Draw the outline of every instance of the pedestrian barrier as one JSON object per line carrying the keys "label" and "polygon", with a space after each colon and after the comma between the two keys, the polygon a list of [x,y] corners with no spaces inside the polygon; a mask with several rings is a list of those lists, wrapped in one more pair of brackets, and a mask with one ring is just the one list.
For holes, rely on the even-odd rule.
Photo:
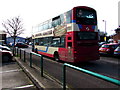
{"label": "pedestrian barrier", "polygon": [[[29,66],[32,67],[32,62],[33,64],[32,59],[33,61],[32,56],[33,55],[35,55],[40,57],[40,65],[41,73],[41,77],[43,77],[43,56],[39,54],[32,52],[30,52],[30,61],[29,59],[30,63]],[[26,51],[23,49],[14,48],[16,49],[14,50],[13,50],[16,56],[17,54],[17,56],[20,55],[20,59],[22,59],[22,50],[23,52],[23,57],[24,57],[23,61],[26,62]]]}
{"label": "pedestrian barrier", "polygon": [[41,66],[40,64],[41,72],[41,77],[43,77],[43,56],[39,54],[32,52],[30,54],[30,67],[32,67],[32,54],[40,57],[40,62]]}
{"label": "pedestrian barrier", "polygon": [[[120,81],[116,79],[111,78],[97,73],[91,71],[78,67],[72,65],[67,63],[64,63],[62,68],[63,70],[63,74],[62,72],[63,76],[62,74],[62,80],[63,84],[62,82],[63,88],[63,90],[66,90],[66,67],[70,67],[71,68],[82,72],[95,77],[102,79],[117,85],[120,85]],[[30,61],[29,66],[32,67],[33,61],[32,55],[36,55],[36,56],[40,57],[40,65],[41,73],[41,77],[43,77],[43,56],[39,54],[32,52],[30,52],[30,54],[29,58],[30,56],[29,61],[29,63]],[[15,52],[15,56],[17,53],[17,57],[19,55],[21,59],[21,53],[22,55],[21,51],[25,51],[23,52],[24,56],[24,60],[23,58],[24,62],[26,61],[25,55],[26,57],[26,53],[25,50],[20,50],[22,49],[15,48],[15,50],[12,50]]]}
{"label": "pedestrian barrier", "polygon": [[64,63],[63,66],[63,89],[66,90],[66,66],[80,71],[88,74],[102,79],[113,83],[119,85],[120,85],[120,81],[106,76],[102,75],[99,74],[85,69],[77,67],[67,63]]}

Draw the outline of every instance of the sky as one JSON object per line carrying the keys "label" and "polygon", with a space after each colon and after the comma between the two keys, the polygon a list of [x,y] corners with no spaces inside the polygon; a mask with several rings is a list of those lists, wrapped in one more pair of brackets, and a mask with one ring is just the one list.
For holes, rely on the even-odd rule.
{"label": "sky", "polygon": [[105,22],[102,21],[105,20],[106,22],[106,30],[109,36],[114,34],[114,29],[118,28],[118,4],[119,0],[0,0],[0,30],[4,30],[4,29],[1,23],[4,21],[5,21],[14,17],[19,16],[21,17],[24,25],[25,30],[23,34],[22,34],[19,36],[26,37],[30,37],[32,33],[32,27],[36,25],[61,14],[71,9],[76,6],[88,6],[93,8],[97,11],[98,27],[100,30],[101,31],[105,31]]}

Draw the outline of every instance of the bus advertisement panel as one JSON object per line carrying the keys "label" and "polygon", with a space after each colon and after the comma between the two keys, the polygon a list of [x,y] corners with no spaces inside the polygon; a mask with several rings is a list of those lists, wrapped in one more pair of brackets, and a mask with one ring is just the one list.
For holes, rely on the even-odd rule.
{"label": "bus advertisement panel", "polygon": [[96,11],[92,8],[84,6],[77,6],[79,7],[74,7],[73,9],[66,12],[45,22],[42,23],[34,27],[33,26],[33,31],[38,31],[34,33],[33,34],[32,38],[34,42],[34,44],[33,51],[40,54],[47,56],[52,57],[57,61],[61,60],[63,61],[75,63],[89,61],[97,60],[99,59],[98,42],[98,37],[97,20],[97,16]]}

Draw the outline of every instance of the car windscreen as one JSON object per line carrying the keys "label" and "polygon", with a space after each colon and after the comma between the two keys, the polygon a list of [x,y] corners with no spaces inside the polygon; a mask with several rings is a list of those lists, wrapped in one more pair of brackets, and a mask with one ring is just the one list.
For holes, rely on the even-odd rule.
{"label": "car windscreen", "polygon": [[115,49],[118,45],[103,45],[100,47],[105,48],[111,48]]}

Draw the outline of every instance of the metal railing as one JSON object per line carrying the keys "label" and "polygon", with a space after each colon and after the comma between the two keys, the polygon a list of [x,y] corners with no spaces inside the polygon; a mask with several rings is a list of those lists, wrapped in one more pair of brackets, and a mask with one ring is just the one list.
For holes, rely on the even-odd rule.
{"label": "metal railing", "polygon": [[41,73],[41,77],[43,77],[43,56],[39,54],[32,52],[30,54],[30,67],[32,67],[32,55],[35,55],[40,57],[40,65]]}
{"label": "metal railing", "polygon": [[[102,79],[117,85],[120,85],[120,81],[116,79],[111,78],[97,73],[91,71],[78,67],[72,65],[67,63],[64,63],[62,69],[63,69],[62,76],[62,80],[63,90],[66,90],[66,85],[67,87],[66,82],[66,67],[69,67],[82,72],[95,77]],[[31,64],[33,64],[33,60],[32,55],[36,55],[36,56],[40,57],[40,65],[41,73],[41,77],[43,77],[43,66],[44,68],[43,63],[43,56],[39,54],[32,52],[30,52],[30,57],[29,55],[30,59],[29,57],[29,63],[30,61],[29,65],[30,67],[34,66]],[[14,48],[18,50],[14,50],[15,52],[15,56],[17,53],[17,57],[19,54],[21,60],[21,50],[22,52],[21,48],[20,50],[17,48]],[[23,61],[26,62],[26,57],[25,59],[26,55],[26,51],[24,50],[23,49],[24,53],[24,57]]]}
{"label": "metal railing", "polygon": [[120,85],[120,81],[106,76],[93,72],[82,68],[77,67],[67,63],[64,63],[63,66],[63,89],[66,90],[66,66],[80,71],[90,75],[94,76],[98,78],[100,78],[104,80],[108,81],[115,84]]}
{"label": "metal railing", "polygon": [[[32,67],[33,62],[32,55],[36,55],[36,56],[40,57],[40,65],[41,73],[41,77],[43,77],[43,56],[39,54],[32,52],[30,52],[30,54],[29,58],[30,56],[29,63],[30,61],[29,66]],[[24,58],[23,61],[26,62],[26,51],[23,49],[14,48],[16,49],[14,50],[13,50],[16,56],[17,55],[18,56],[19,54],[21,60],[22,58],[22,50],[24,54],[23,55]]]}

